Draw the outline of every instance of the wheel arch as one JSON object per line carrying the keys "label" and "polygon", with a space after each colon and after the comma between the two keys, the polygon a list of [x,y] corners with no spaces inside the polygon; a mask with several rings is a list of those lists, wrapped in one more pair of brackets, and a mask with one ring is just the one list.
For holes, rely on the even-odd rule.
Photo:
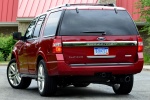
{"label": "wheel arch", "polygon": [[19,67],[19,61],[16,51],[17,50],[13,50],[11,54],[11,60],[14,59],[16,59],[16,61]]}
{"label": "wheel arch", "polygon": [[16,57],[16,56],[13,52],[11,55],[11,59],[17,58]]}
{"label": "wheel arch", "polygon": [[17,56],[15,51],[12,51],[11,55],[11,59],[12,59],[16,58],[17,60]]}
{"label": "wheel arch", "polygon": [[47,60],[44,54],[40,52],[38,55],[36,63],[36,73],[38,71],[38,67],[39,61],[43,59],[46,63],[47,61]]}

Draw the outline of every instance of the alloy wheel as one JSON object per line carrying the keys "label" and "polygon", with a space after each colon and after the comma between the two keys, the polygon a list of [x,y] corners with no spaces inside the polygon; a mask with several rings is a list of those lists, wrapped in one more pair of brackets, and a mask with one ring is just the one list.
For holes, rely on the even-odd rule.
{"label": "alloy wheel", "polygon": [[8,69],[8,77],[12,85],[17,86],[19,85],[21,81],[21,77],[20,76],[17,68],[17,64],[15,63],[11,63]]}
{"label": "alloy wheel", "polygon": [[45,83],[44,85],[45,81],[44,71],[42,63],[39,67],[38,72],[38,87],[40,92],[42,92],[44,88]]}

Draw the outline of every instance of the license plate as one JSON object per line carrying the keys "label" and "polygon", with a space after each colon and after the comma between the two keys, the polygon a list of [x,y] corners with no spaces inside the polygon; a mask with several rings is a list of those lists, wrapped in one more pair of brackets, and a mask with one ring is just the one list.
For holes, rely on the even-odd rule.
{"label": "license plate", "polygon": [[94,55],[108,55],[109,53],[108,47],[94,47]]}

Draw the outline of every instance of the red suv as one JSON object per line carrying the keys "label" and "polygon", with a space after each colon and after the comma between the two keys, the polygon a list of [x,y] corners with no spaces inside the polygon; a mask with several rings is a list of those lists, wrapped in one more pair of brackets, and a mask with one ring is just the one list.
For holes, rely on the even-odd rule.
{"label": "red suv", "polygon": [[92,83],[104,84],[111,86],[116,94],[127,94],[131,92],[133,85],[134,78],[133,75],[142,71],[143,65],[143,44],[142,40],[134,23],[127,11],[123,8],[114,6],[113,4],[67,4],[49,10],[33,19],[23,37],[20,32],[13,33],[13,39],[19,40],[14,47],[10,63],[8,65],[7,71],[7,75],[8,81],[13,88],[20,89],[26,88],[31,84],[31,79],[37,79],[38,88],[40,95],[45,96],[54,95],[58,87],[65,87],[71,85],[78,87],[85,87]]}

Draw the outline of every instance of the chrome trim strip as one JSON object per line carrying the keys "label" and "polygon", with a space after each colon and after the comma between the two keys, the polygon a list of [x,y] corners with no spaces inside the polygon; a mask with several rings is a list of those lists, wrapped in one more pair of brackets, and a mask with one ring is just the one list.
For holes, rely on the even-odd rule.
{"label": "chrome trim strip", "polygon": [[86,57],[90,59],[97,58],[115,58],[117,56],[113,55],[115,56],[88,56]]}
{"label": "chrome trim strip", "polygon": [[132,57],[132,55],[125,55],[125,57]]}
{"label": "chrome trim strip", "polygon": [[133,65],[133,63],[91,63],[89,64],[69,64],[72,66],[111,66],[118,65],[116,66],[123,65]]}
{"label": "chrome trim strip", "polygon": [[137,46],[137,41],[89,41],[91,42],[87,41],[82,41],[80,42],[74,41],[72,42],[63,42],[63,46],[65,47],[69,47],[72,46],[70,47],[75,46]]}

